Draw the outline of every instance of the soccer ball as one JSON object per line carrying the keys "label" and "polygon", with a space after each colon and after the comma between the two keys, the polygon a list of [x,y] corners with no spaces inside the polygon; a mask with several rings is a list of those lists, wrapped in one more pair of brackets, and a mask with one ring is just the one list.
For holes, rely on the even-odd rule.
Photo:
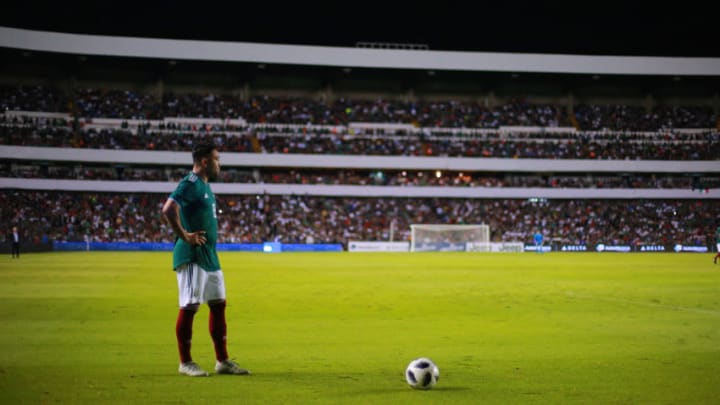
{"label": "soccer ball", "polygon": [[424,390],[431,389],[436,384],[439,379],[439,370],[433,361],[427,358],[419,358],[410,362],[406,369],[405,376],[407,382],[412,388]]}

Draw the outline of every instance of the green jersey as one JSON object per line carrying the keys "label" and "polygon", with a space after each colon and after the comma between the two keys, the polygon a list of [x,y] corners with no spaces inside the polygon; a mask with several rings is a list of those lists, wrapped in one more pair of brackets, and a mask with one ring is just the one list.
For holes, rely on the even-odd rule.
{"label": "green jersey", "polygon": [[716,230],[715,234],[716,242],[716,243],[720,244],[720,225]]}
{"label": "green jersey", "polygon": [[204,231],[207,240],[204,245],[191,245],[180,238],[176,238],[173,253],[173,268],[176,269],[180,266],[187,263],[195,263],[208,271],[216,271],[220,269],[219,261],[216,250],[217,230],[216,201],[208,183],[192,172],[181,180],[177,188],[169,195],[180,207],[180,219],[182,227],[189,232]]}

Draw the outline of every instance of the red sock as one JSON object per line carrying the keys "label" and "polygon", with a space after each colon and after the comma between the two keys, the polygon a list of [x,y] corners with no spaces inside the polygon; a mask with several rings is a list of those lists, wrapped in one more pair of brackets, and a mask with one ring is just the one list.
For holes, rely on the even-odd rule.
{"label": "red sock", "polygon": [[209,319],[209,329],[213,342],[217,361],[225,361],[228,357],[226,342],[226,327],[225,312],[226,304],[225,301],[209,306],[210,310]]}
{"label": "red sock", "polygon": [[180,309],[176,324],[176,335],[181,363],[192,361],[190,350],[191,350],[192,330],[193,322],[195,311]]}

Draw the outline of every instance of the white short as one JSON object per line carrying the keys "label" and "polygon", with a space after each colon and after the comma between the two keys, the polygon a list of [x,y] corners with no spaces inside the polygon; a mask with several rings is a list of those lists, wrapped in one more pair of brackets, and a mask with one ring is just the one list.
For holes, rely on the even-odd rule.
{"label": "white short", "polygon": [[716,244],[717,252],[719,252],[720,254],[720,243],[718,243]]}
{"label": "white short", "polygon": [[221,270],[210,272],[206,271],[201,267],[193,262],[179,266],[176,270],[178,284],[179,300],[179,305],[181,308],[191,304],[200,304],[215,300],[225,300],[226,294],[223,274]]}

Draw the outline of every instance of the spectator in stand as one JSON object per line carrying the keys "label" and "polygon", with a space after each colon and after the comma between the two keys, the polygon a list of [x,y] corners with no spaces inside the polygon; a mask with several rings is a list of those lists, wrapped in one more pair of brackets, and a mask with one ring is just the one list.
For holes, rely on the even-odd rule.
{"label": "spectator in stand", "polygon": [[[169,92],[160,96],[122,89],[77,88],[69,98],[56,89],[40,86],[21,86],[17,87],[0,87],[0,107],[4,110],[70,112],[69,105],[74,105],[77,114],[84,118],[115,118],[160,119],[168,117],[215,118],[243,118],[252,123],[335,125],[346,125],[350,122],[405,123],[428,128],[496,128],[504,126],[572,127],[564,106],[533,103],[530,99],[516,98],[495,106],[484,105],[474,101],[452,100],[423,100],[407,101],[382,97],[372,100],[341,97],[335,100],[318,99],[291,96],[285,97],[255,96],[247,100],[229,94],[177,94]],[[661,105],[649,110],[645,107],[625,105],[581,105],[574,106],[575,117],[582,130],[655,131],[664,128],[716,128],[717,117],[710,106],[691,106]]]}
{"label": "spectator in stand", "polygon": [[441,156],[566,159],[699,160],[720,160],[720,133],[713,131],[689,134],[668,132],[651,134],[603,133],[584,133],[566,134],[544,133],[540,139],[534,134],[512,133],[483,134],[477,137],[468,137],[448,135],[410,136],[393,136],[357,135],[349,137],[310,132],[304,134],[275,132],[226,132],[221,128],[216,132],[197,130],[171,132],[146,128],[134,133],[124,129],[90,129],[74,132],[67,126],[45,125],[39,124],[17,125],[12,124],[0,125],[0,143],[14,145],[65,147],[84,147],[98,149],[128,149],[189,151],[193,142],[213,142],[224,152],[253,152],[255,142],[263,153],[292,153],[417,156]]}
{"label": "spectator in stand", "polygon": [[[464,223],[488,223],[491,228],[491,239],[496,242],[531,240],[535,229],[544,229],[546,237],[550,236],[564,244],[584,244],[591,246],[600,242],[633,245],[641,243],[664,245],[676,243],[690,245],[711,243],[705,239],[707,225],[720,216],[720,203],[714,200],[550,200],[542,204],[520,199],[497,200],[372,198],[355,197],[335,198],[304,196],[261,196],[227,195],[219,202],[222,210],[231,214],[218,218],[218,241],[233,243],[243,242],[252,243],[281,238],[283,242],[304,242],[310,234],[317,243],[345,243],[349,240],[387,240],[391,218],[396,218],[395,234],[401,240],[409,238],[409,223],[445,224]],[[45,235],[53,241],[82,241],[87,232],[92,242],[125,241],[152,242],[169,242],[169,230],[157,215],[163,203],[162,195],[59,192],[2,190],[0,194],[0,206],[8,208],[0,211],[0,219],[5,223],[23,222],[26,234]]]}

